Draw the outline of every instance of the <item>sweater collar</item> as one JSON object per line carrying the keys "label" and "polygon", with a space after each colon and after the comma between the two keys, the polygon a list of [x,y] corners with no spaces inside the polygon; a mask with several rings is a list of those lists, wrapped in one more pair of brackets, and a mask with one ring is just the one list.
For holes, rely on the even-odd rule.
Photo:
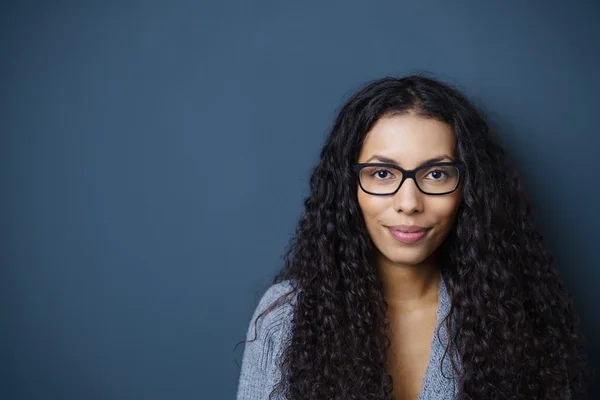
{"label": "sweater collar", "polygon": [[[451,301],[446,284],[444,271],[440,270],[440,284],[438,296],[438,305],[436,313],[436,325],[432,341],[430,347],[430,356],[423,379],[421,391],[417,400],[434,399],[452,399],[455,395],[457,391],[455,376],[454,378],[450,357],[445,352],[448,341],[448,334],[444,320],[449,315],[451,307]],[[455,360],[458,364],[458,358],[455,353]]]}

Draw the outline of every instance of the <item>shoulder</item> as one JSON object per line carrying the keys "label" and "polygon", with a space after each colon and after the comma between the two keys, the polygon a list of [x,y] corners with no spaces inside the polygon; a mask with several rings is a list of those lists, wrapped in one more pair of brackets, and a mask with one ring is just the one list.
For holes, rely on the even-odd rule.
{"label": "shoulder", "polygon": [[267,289],[261,297],[254,311],[248,331],[248,336],[247,340],[252,340],[256,339],[267,340],[280,339],[289,327],[292,317],[295,298],[295,292],[293,287],[291,281],[283,281],[272,285]]}
{"label": "shoulder", "polygon": [[285,305],[289,305],[293,299],[292,293],[294,288],[291,281],[287,280],[272,285],[265,291],[260,300],[258,305],[257,310],[265,310],[272,306],[276,304],[281,306],[281,307],[285,308]]}
{"label": "shoulder", "polygon": [[[254,312],[247,331],[242,369],[243,382],[247,382],[261,380],[263,376],[277,375],[277,361],[289,338],[295,298],[294,289],[290,281],[284,281],[272,285],[264,292]],[[248,378],[252,374],[252,379]]]}

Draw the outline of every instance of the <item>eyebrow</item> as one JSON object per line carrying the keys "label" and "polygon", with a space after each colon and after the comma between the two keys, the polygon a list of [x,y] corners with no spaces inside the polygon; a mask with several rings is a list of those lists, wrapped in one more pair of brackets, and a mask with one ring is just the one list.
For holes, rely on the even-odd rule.
{"label": "eyebrow", "polygon": [[[453,157],[446,154],[443,154],[427,160],[419,164],[419,167],[428,164],[442,161],[447,160],[453,161]],[[377,160],[384,163],[394,164],[399,166],[399,163],[395,160],[391,158],[381,155],[374,155],[364,163],[368,163],[373,160]]]}

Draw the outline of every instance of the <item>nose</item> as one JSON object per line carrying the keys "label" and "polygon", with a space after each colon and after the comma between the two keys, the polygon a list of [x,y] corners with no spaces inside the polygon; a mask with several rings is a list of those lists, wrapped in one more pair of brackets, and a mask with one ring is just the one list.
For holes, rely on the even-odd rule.
{"label": "nose", "polygon": [[415,181],[412,179],[406,179],[402,184],[398,191],[394,194],[392,200],[394,209],[398,212],[402,212],[407,214],[411,214],[422,211],[423,205],[423,195],[418,188]]}

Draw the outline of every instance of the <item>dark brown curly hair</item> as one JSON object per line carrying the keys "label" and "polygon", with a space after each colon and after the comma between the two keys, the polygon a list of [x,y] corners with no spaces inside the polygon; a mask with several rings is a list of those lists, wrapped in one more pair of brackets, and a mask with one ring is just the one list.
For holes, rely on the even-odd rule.
{"label": "dark brown curly hair", "polygon": [[589,373],[584,345],[572,299],[565,289],[550,254],[532,220],[532,215],[520,181],[505,150],[492,138],[489,127],[479,111],[457,90],[432,78],[421,76],[410,76],[402,78],[386,78],[370,82],[349,99],[340,112],[320,154],[320,159],[311,174],[310,189],[295,235],[284,252],[285,265],[273,282],[291,281],[297,298],[292,321],[291,340],[281,360],[282,379],[271,394],[279,393],[289,400],[324,399],[392,399],[392,379],[384,368],[389,344],[387,306],[374,262],[375,247],[367,232],[357,199],[357,179],[352,169],[366,134],[381,116],[408,112],[447,123],[454,132],[458,158],[467,166],[463,194],[454,229],[437,251],[447,273],[445,280],[452,303],[451,316],[445,320],[450,339],[446,352],[459,354],[462,367],[452,364],[459,383],[458,397],[465,400],[520,399],[564,399],[567,386],[575,398],[585,398],[585,385]]}

